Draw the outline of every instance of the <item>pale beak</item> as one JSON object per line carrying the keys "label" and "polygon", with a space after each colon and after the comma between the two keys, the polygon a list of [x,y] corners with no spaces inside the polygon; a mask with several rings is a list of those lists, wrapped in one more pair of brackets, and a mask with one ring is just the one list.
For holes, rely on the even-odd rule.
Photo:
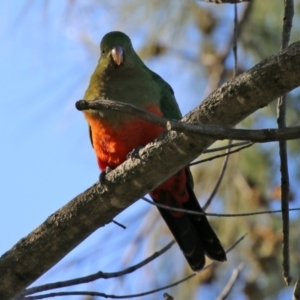
{"label": "pale beak", "polygon": [[112,58],[114,63],[118,65],[120,65],[123,61],[124,56],[123,55],[123,48],[119,46],[115,46],[111,51]]}

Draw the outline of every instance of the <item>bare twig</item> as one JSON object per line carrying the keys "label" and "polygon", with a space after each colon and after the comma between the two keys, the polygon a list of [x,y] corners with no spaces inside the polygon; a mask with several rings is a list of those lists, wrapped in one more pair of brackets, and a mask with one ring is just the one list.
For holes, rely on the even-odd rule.
{"label": "bare twig", "polygon": [[245,2],[250,2],[254,0],[199,0],[203,2],[208,2],[218,4],[233,4]]}
{"label": "bare twig", "polygon": [[[253,6],[253,1],[249,1],[246,6],[241,15],[236,28],[239,28],[239,31],[233,32],[232,36],[228,40],[228,42],[224,49],[215,55],[214,64],[208,63],[211,68],[210,74],[208,80],[208,88],[206,93],[210,92],[214,90],[224,81],[224,77],[226,73],[226,69],[224,65],[229,55],[235,40],[242,32],[243,28],[247,21]],[[203,61],[205,65],[205,55]],[[238,1],[234,1],[233,3],[238,3]],[[222,1],[221,3],[226,3]]]}
{"label": "bare twig", "polygon": [[[188,280],[193,277],[197,275],[197,272],[195,272],[182,279],[171,284],[166,286],[149,291],[143,293],[128,295],[121,295],[121,296],[105,294],[105,293],[81,291],[75,292],[68,292],[52,293],[41,295],[24,297],[15,299],[16,300],[34,300],[47,298],[60,296],[81,295],[97,296],[107,298],[118,299],[122,299],[139,297],[144,296],[170,288],[180,284],[181,283]],[[247,234],[245,234],[234,243],[226,252],[227,253],[228,253],[233,249],[244,239]],[[201,272],[208,268],[217,263],[216,261],[213,261],[202,269],[200,272]]]}
{"label": "bare twig", "polygon": [[[206,211],[206,210],[211,203],[217,193],[218,190],[224,177],[225,171],[226,171],[229,159],[229,148],[226,152],[226,155],[219,175],[218,179],[212,192],[203,207],[203,210]],[[237,5],[235,3],[234,5],[234,26],[233,41],[233,45],[234,65],[234,72],[233,76],[234,78],[237,74],[237,47],[238,27],[238,26]],[[229,140],[228,145],[230,146],[233,140]]]}
{"label": "bare twig", "polygon": [[227,298],[232,289],[234,285],[238,279],[241,272],[244,267],[244,263],[240,263],[237,268],[234,269],[232,273],[231,277],[221,293],[217,298],[217,300],[223,300]]}
{"label": "bare twig", "polygon": [[70,286],[76,285],[93,281],[99,279],[107,279],[126,275],[133,272],[147,264],[155,259],[164,253],[168,250],[174,245],[175,241],[173,240],[163,248],[159,251],[156,252],[146,259],[139,263],[135,265],[118,272],[107,273],[100,271],[91,275],[86,276],[70,280],[52,283],[47,284],[27,289],[20,294],[16,299],[20,299],[24,296],[29,295],[43,291]]}
{"label": "bare twig", "polygon": [[285,9],[284,11],[283,26],[282,37],[281,50],[282,50],[288,47],[289,43],[292,26],[293,19],[294,13],[294,1],[292,0],[284,0],[284,5]]}
{"label": "bare twig", "polygon": [[231,154],[236,153],[253,145],[255,143],[249,143],[244,146],[232,151],[230,151],[226,153],[221,154],[209,157],[209,158],[196,161],[189,164],[189,166],[197,165],[198,164],[213,160],[217,158],[223,157]]}
{"label": "bare twig", "polygon": [[189,124],[186,126],[188,124],[181,122],[176,122],[172,121],[168,123],[167,130],[173,130],[183,132],[186,130],[187,133],[192,133],[209,136],[215,139],[227,139],[244,140],[246,139],[252,142],[261,143],[284,140],[289,140],[296,139],[300,138],[300,126],[288,128],[278,129],[266,129],[256,130],[236,129],[217,126],[211,125],[212,126],[202,125],[198,126]]}
{"label": "bare twig", "polygon": [[293,296],[293,300],[300,300],[300,275],[299,273],[297,281],[295,285]]}
{"label": "bare twig", "polygon": [[248,130],[244,129],[235,129],[228,127],[224,127],[213,125],[195,125],[179,121],[169,120],[167,118],[161,117],[142,109],[130,104],[115,101],[98,99],[100,100],[87,101],[85,100],[80,100],[76,102],[76,108],[79,110],[87,110],[89,109],[100,110],[104,108],[118,111],[126,114],[130,114],[134,116],[160,126],[165,127],[170,130],[194,134],[198,134],[208,136],[215,139],[223,139],[248,140],[254,142],[260,143],[283,140],[291,140],[300,138],[300,126],[292,127],[291,128],[275,129]]}
{"label": "bare twig", "polygon": [[123,265],[127,263],[129,263],[133,256],[138,250],[138,249],[141,245],[142,240],[150,234],[150,232],[153,228],[153,224],[157,222],[158,218],[161,217],[157,214],[153,214],[148,210],[146,214],[147,215],[143,215],[144,219],[142,223],[139,227],[134,237],[129,246],[128,246],[126,252],[125,250],[121,259]]}
{"label": "bare twig", "polygon": [[[218,190],[223,178],[227,167],[230,154],[229,148],[225,153],[225,157],[219,176],[217,182],[211,194],[204,205],[203,204],[203,209],[204,211],[208,208],[216,194]],[[229,146],[231,143],[231,139],[229,142]]]}
{"label": "bare twig", "polygon": [[112,220],[113,223],[124,229],[126,229],[126,226],[114,220]]}
{"label": "bare twig", "polygon": [[[280,164],[281,178],[281,197],[282,215],[283,229],[282,227],[283,235],[283,276],[288,286],[292,279],[290,272],[289,245],[289,177],[288,164],[287,145],[286,141],[280,141],[279,144]],[[285,10],[284,11],[283,27],[282,36],[281,51],[287,47],[288,47],[294,12],[294,5],[293,0],[285,0],[284,3]],[[286,128],[286,94],[278,99],[277,110],[277,117],[278,129]]]}
{"label": "bare twig", "polygon": [[237,50],[238,32],[239,29],[238,24],[238,19],[237,4],[234,4],[234,24],[233,41],[233,45],[234,63],[234,70],[233,77],[237,76],[237,67],[238,61]]}
{"label": "bare twig", "polygon": [[219,151],[224,150],[230,149],[236,147],[247,145],[252,142],[246,141],[242,141],[244,142],[240,142],[229,144],[228,144],[225,146],[217,147],[208,149],[202,152],[205,153],[210,153]]}
{"label": "bare twig", "polygon": [[[142,222],[138,227],[135,234],[130,241],[130,242],[124,250],[119,260],[120,261],[121,269],[125,268],[130,265],[133,258],[139,251],[143,244],[143,240],[147,239],[153,229],[153,224],[156,224],[160,217],[157,211],[149,210],[149,209],[143,214],[143,218]],[[124,284],[124,280],[115,280],[111,285],[111,290],[120,290]]]}
{"label": "bare twig", "polygon": [[[146,197],[142,197],[140,198],[152,205],[171,211],[178,212],[182,212],[188,214],[197,215],[201,216],[201,215],[217,217],[240,217],[257,215],[266,214],[279,213],[283,211],[281,210],[271,210],[263,211],[248,213],[228,214],[212,213],[200,212],[196,211],[173,207],[157,203],[146,198]],[[299,211],[300,209],[300,208],[290,208],[289,211]]]}

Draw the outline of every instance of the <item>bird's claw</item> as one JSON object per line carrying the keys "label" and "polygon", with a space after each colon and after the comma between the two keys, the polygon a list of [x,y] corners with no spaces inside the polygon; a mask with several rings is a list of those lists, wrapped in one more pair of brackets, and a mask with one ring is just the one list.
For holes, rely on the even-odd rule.
{"label": "bird's claw", "polygon": [[99,180],[100,184],[104,186],[105,182],[105,177],[108,173],[112,171],[114,169],[109,168],[111,167],[106,167],[106,169],[100,173],[99,178]]}

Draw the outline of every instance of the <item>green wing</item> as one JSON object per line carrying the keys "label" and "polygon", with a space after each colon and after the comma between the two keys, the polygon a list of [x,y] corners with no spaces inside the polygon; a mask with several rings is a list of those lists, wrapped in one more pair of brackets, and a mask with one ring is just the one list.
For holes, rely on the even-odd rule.
{"label": "green wing", "polygon": [[[160,101],[160,107],[162,112],[165,117],[171,119],[180,120],[182,117],[180,110],[174,95],[174,92],[171,86],[165,81],[157,74],[153,71],[149,70],[151,73],[154,81],[156,81],[161,87],[162,93],[162,97]],[[186,168],[187,174],[187,179],[192,189],[193,187],[193,178],[191,173],[189,167]]]}
{"label": "green wing", "polygon": [[161,92],[160,107],[163,114],[166,118],[178,120],[182,118],[182,116],[178,105],[174,95],[174,92],[171,86],[165,81],[157,74],[150,70],[153,79],[161,88]]}

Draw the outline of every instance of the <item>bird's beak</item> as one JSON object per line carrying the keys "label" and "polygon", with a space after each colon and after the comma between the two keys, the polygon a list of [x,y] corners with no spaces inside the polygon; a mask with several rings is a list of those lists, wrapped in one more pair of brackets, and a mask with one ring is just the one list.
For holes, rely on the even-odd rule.
{"label": "bird's beak", "polygon": [[119,46],[115,46],[111,51],[112,58],[114,63],[118,65],[120,65],[123,61],[124,56],[123,53],[123,48]]}

